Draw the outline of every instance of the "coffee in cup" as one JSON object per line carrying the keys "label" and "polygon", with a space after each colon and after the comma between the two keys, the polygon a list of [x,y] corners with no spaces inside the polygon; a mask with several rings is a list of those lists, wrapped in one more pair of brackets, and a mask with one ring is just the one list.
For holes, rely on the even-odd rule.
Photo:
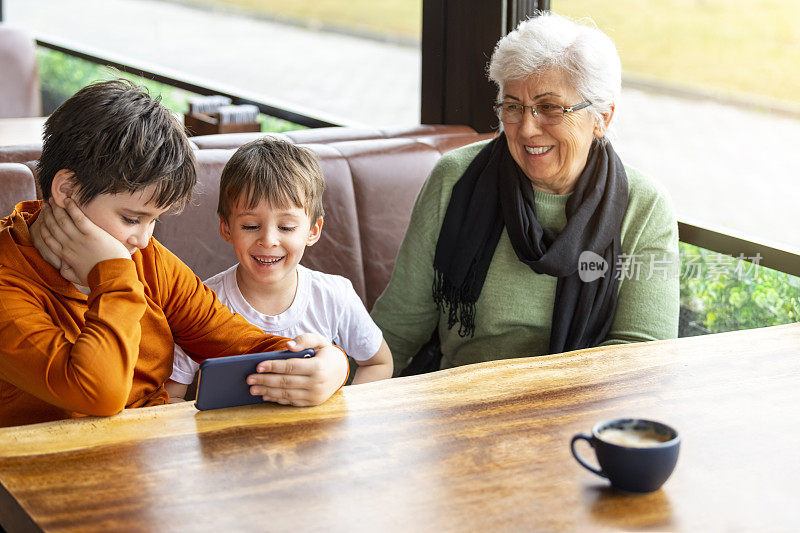
{"label": "coffee in cup", "polygon": [[623,428],[610,427],[603,430],[598,434],[598,438],[606,442],[620,446],[640,448],[645,448],[659,445],[670,440],[671,436],[668,434],[660,434],[650,428],[639,429],[631,428]]}
{"label": "coffee in cup", "polygon": [[[670,476],[676,464],[680,443],[680,438],[676,430],[665,424],[649,420],[628,418],[611,420],[599,423],[593,428],[592,435],[576,434],[571,441],[571,450],[573,455],[580,464],[597,475],[608,478],[612,485],[619,489],[631,492],[651,492],[657,490]],[[576,452],[575,445],[578,440],[586,440],[595,450],[600,469],[595,468],[586,463]]]}

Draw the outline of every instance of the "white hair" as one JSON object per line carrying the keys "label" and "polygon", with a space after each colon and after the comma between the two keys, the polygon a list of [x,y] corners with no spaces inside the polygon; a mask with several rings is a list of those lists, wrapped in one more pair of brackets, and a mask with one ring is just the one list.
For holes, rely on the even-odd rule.
{"label": "white hair", "polygon": [[580,96],[594,104],[586,109],[599,118],[610,111],[621,93],[621,62],[613,41],[588,18],[575,21],[551,12],[542,14],[521,22],[516,29],[501,39],[496,45],[488,67],[489,78],[498,86],[498,98],[502,99],[504,85],[510,81],[524,80],[531,76],[553,69],[560,70],[565,74],[567,81]]}

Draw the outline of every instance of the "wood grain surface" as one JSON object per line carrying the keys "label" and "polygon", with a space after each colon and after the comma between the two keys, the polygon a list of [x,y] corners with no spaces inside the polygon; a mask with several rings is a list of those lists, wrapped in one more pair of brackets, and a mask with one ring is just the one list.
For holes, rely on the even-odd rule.
{"label": "wood grain surface", "polygon": [[[796,484],[800,474],[800,324],[661,342],[592,349],[559,355],[484,363],[426,375],[348,387],[320,407],[299,409],[266,404],[200,413],[187,403],[127,411],[111,418],[87,418],[0,430],[0,524],[10,531],[40,528],[46,531],[499,531],[572,530],[791,531],[798,523]],[[606,481],[581,468],[570,455],[569,439],[604,419],[629,416],[651,418],[673,425],[683,437],[677,469],[661,490],[643,496],[612,491]],[[588,444],[579,449],[594,463]]]}

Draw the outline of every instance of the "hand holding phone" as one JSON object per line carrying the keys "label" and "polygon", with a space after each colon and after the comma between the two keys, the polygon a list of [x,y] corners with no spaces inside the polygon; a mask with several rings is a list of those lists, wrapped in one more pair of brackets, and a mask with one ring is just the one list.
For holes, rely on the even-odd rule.
{"label": "hand holding phone", "polygon": [[326,401],[343,386],[348,374],[348,363],[344,351],[330,343],[331,342],[315,332],[298,336],[287,344],[291,349],[298,350],[309,348],[315,349],[315,358],[300,360],[296,359],[264,361],[257,366],[258,373],[249,376],[247,381],[251,386],[251,394],[262,396],[265,401],[272,401],[282,404],[298,406],[312,406],[319,405]]}
{"label": "hand holding phone", "polygon": [[196,404],[198,410],[206,410],[260,403],[264,401],[261,396],[253,396],[250,392],[250,387],[247,383],[247,377],[257,372],[256,368],[262,361],[314,357],[315,353],[314,349],[307,349],[296,352],[290,351],[281,351],[247,354],[206,360],[200,366]]}

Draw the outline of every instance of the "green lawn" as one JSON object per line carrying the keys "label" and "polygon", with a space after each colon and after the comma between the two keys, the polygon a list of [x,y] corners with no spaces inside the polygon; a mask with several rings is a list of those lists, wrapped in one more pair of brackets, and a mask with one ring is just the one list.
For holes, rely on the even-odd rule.
{"label": "green lawn", "polygon": [[602,29],[608,33],[617,44],[625,71],[644,74],[686,85],[710,87],[733,92],[766,96],[800,103],[800,25],[796,20],[797,0],[761,0],[757,2],[741,0],[621,0],[600,3],[595,0],[551,0],[554,10],[569,16],[591,16]]}
{"label": "green lawn", "polygon": [[[591,16],[617,42],[625,71],[654,77],[683,85],[716,89],[737,93],[747,93],[800,103],[800,26],[795,19],[799,0],[627,0],[602,1],[596,0],[551,0],[553,11],[574,17]],[[415,39],[420,36],[422,0],[187,0],[198,4],[231,5],[272,15],[311,21],[311,25],[324,24]]]}
{"label": "green lawn", "polygon": [[[81,88],[93,82],[121,77],[129,79],[146,87],[151,95],[158,96],[166,107],[176,113],[184,113],[188,108],[188,99],[195,94],[174,87],[136,76],[131,75],[53,50],[38,48],[37,59],[41,85],[43,110],[45,114],[50,114],[57,107]],[[301,129],[305,127],[281,119],[261,114],[258,118],[263,132],[278,132]]]}
{"label": "green lawn", "polygon": [[228,5],[268,15],[306,21],[312,26],[319,25],[326,25],[400,37],[404,39],[419,39],[421,32],[421,12],[422,0],[183,0],[191,3],[220,6]]}

